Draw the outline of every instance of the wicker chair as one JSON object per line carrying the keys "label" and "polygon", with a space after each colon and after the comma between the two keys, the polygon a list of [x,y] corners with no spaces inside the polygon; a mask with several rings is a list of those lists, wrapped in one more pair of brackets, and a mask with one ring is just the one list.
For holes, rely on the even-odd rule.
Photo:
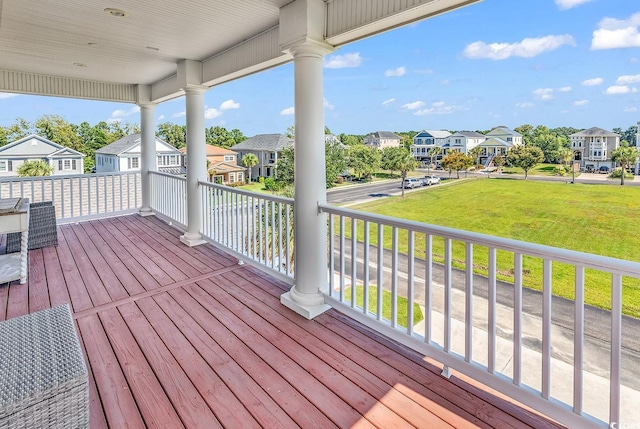
{"label": "wicker chair", "polygon": [[[58,242],[56,217],[55,208],[50,200],[45,202],[33,203],[29,204],[29,221],[28,244],[28,249],[31,250],[49,246],[57,246]],[[7,235],[6,253],[20,252],[20,247],[21,233],[11,233]]]}

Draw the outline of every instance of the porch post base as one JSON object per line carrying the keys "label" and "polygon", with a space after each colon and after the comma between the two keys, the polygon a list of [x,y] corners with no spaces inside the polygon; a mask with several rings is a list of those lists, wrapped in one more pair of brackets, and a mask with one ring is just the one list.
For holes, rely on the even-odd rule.
{"label": "porch post base", "polygon": [[[280,300],[283,305],[302,316],[310,320],[323,313],[332,307],[326,304],[322,301],[316,304],[305,304],[295,301],[292,296],[292,290],[281,295]],[[318,296],[322,299],[322,295]]]}
{"label": "porch post base", "polygon": [[192,247],[206,243],[206,241],[202,239],[200,235],[198,235],[192,236],[187,233],[181,236],[180,237],[180,241],[184,244],[190,247]]}
{"label": "porch post base", "polygon": [[150,208],[140,208],[138,214],[143,217],[156,215],[155,214]]}

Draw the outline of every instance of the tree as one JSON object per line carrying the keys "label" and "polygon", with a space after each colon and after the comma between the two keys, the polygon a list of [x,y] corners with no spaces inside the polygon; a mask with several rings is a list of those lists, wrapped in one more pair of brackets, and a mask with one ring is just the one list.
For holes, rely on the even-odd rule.
{"label": "tree", "polygon": [[244,166],[248,168],[249,177],[249,181],[250,183],[252,179],[251,174],[252,176],[252,168],[257,165],[259,161],[256,155],[251,153],[247,153],[249,154],[244,155],[242,159],[242,162]]}
{"label": "tree", "polygon": [[205,139],[207,144],[209,144],[227,149],[247,139],[240,130],[236,129],[229,131],[223,127],[216,126],[205,129]]}
{"label": "tree", "polygon": [[30,132],[31,128],[31,124],[26,120],[21,118],[17,118],[14,124],[13,124],[8,127],[0,127],[0,147],[12,142],[20,139],[27,136]]}
{"label": "tree", "polygon": [[329,142],[325,144],[325,162],[326,188],[332,188],[339,178],[337,177],[347,169],[347,161],[345,155],[345,150],[342,144],[338,142]]}
{"label": "tree", "polygon": [[558,151],[559,160],[565,165],[569,164],[573,158],[574,155],[572,150],[568,148],[563,147]]}
{"label": "tree", "polygon": [[359,178],[369,178],[380,168],[381,160],[381,152],[376,149],[371,149],[361,145],[350,147],[348,166],[353,169],[355,175]]}
{"label": "tree", "polygon": [[293,144],[282,149],[278,156],[275,178],[279,189],[287,185],[292,185],[294,181],[295,153]]}
{"label": "tree", "polygon": [[404,197],[404,180],[407,176],[408,172],[415,170],[419,164],[411,154],[409,150],[403,147],[399,147],[392,151],[389,154],[388,166],[391,167],[390,170],[396,170],[400,172],[401,178],[402,197]]}
{"label": "tree", "polygon": [[399,151],[403,150],[405,147],[385,147],[382,151],[380,168],[384,170],[388,170],[391,176],[393,176],[393,172],[397,170],[396,166],[395,159],[398,155]]}
{"label": "tree", "polygon": [[428,169],[428,173],[430,173],[430,168],[433,163],[435,158],[436,160],[438,156],[441,152],[441,148],[437,146],[435,146],[429,150],[428,154],[430,158],[430,163]]}
{"label": "tree", "polygon": [[465,170],[472,166],[474,161],[472,157],[461,152],[457,150],[452,150],[450,153],[442,158],[441,163],[442,167],[450,171],[456,171],[456,177],[460,179],[459,174],[460,170]]}
{"label": "tree", "polygon": [[68,122],[61,115],[43,115],[36,120],[35,126],[37,134],[42,136],[53,142],[70,148],[79,152],[83,152],[84,148],[84,145],[82,140],[78,134],[78,127]]}
{"label": "tree", "polygon": [[522,168],[525,174],[525,181],[528,176],[528,171],[540,163],[544,160],[544,155],[542,151],[539,147],[515,146],[508,151],[507,158],[507,162],[511,165]]}
{"label": "tree", "polygon": [[157,129],[156,136],[163,140],[167,143],[179,149],[185,147],[186,143],[186,126],[182,126],[166,122],[158,125]]}
{"label": "tree", "polygon": [[524,124],[520,126],[515,128],[514,131],[515,131],[522,135],[523,139],[523,143],[526,147],[530,144],[534,134],[534,128],[532,125],[528,124]]}
{"label": "tree", "polygon": [[635,162],[640,155],[640,150],[630,147],[620,147],[611,152],[611,157],[612,161],[620,163],[621,167],[621,185],[624,185],[624,177],[627,169],[631,164]]}
{"label": "tree", "polygon": [[43,160],[35,160],[31,161],[26,161],[18,168],[17,172],[20,177],[29,177],[46,176],[50,176],[53,171],[53,167],[47,162]]}
{"label": "tree", "polygon": [[493,162],[499,173],[500,173],[501,170],[505,163],[505,158],[499,155],[497,155],[493,158]]}
{"label": "tree", "polygon": [[470,150],[469,149],[468,155],[472,157],[476,166],[480,164],[479,160],[480,154],[482,151],[482,147],[480,146],[475,146],[475,147]]}

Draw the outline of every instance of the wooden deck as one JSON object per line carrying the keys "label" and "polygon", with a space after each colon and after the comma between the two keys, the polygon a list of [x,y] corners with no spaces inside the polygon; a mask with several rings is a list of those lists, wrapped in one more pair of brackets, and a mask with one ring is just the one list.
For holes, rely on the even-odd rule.
{"label": "wooden deck", "polygon": [[71,303],[90,372],[91,428],[181,428],[248,428],[413,427],[430,428],[465,427],[560,427],[473,382],[454,375],[448,380],[440,376],[441,366],[332,310],[309,322],[281,305],[278,298],[288,287],[252,268],[238,265],[235,259],[207,245],[189,248],[179,243],[179,232],[155,218],[134,215],[59,226],[59,246],[29,251],[30,272],[28,284],[0,285],[0,321],[67,302]]}

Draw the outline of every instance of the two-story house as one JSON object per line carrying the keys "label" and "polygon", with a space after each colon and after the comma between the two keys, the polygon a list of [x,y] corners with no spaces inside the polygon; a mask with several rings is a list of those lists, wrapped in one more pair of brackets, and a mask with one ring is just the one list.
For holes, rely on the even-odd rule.
{"label": "two-story house", "polygon": [[474,148],[484,142],[487,138],[486,136],[477,132],[461,131],[453,134],[447,138],[447,143],[443,146],[445,156],[450,150],[456,150],[462,153],[467,154]]}
{"label": "two-story house", "polygon": [[485,135],[486,140],[479,145],[482,148],[479,159],[480,163],[487,167],[491,166],[494,156],[505,156],[508,150],[513,147],[523,145],[523,138],[521,134],[504,126],[500,126],[493,129]]}
{"label": "two-story house", "polygon": [[381,150],[388,147],[400,147],[401,142],[402,138],[396,134],[392,132],[386,131],[377,131],[372,133],[371,133],[364,137],[363,143],[367,146],[371,148],[375,148]]}
{"label": "two-story house", "polygon": [[593,127],[570,135],[570,142],[574,155],[574,161],[580,163],[580,168],[586,171],[594,171],[603,166],[609,167],[610,170],[615,166],[611,159],[611,153],[620,146],[620,135],[597,127]]}
{"label": "two-story house", "polygon": [[[210,182],[226,184],[230,184],[244,181],[245,177],[245,168],[237,164],[238,153],[215,145],[206,144],[205,147],[206,152],[207,168]],[[186,147],[179,150],[183,155],[182,165],[185,169],[187,165],[187,153]]]}
{"label": "two-story house", "polygon": [[251,177],[271,177],[275,175],[276,171],[279,154],[285,148],[294,145],[294,141],[281,134],[259,134],[248,139],[230,148],[234,152],[238,153],[238,163],[242,166],[242,158],[250,153],[254,154],[258,159],[258,164],[252,168]]}
{"label": "two-story house", "polygon": [[425,162],[431,162],[431,157],[430,152],[432,148],[437,147],[441,148],[441,152],[438,156],[440,160],[443,154],[442,149],[446,146],[447,140],[451,135],[451,133],[445,130],[424,130],[413,137],[413,143],[410,148],[411,153],[418,161]]}
{"label": "two-story house", "polygon": [[[141,133],[126,136],[95,151],[95,170],[97,173],[104,172],[115,172],[136,171],[140,170],[141,144]],[[181,164],[181,152],[171,145],[156,137],[155,146],[158,170],[173,174],[184,174],[185,172]]]}
{"label": "two-story house", "polygon": [[53,169],[52,175],[80,174],[84,173],[84,154],[53,142],[43,137],[33,134],[25,137],[8,144],[0,148],[0,176],[18,176],[17,170],[24,162],[38,160],[42,160],[48,163]]}

